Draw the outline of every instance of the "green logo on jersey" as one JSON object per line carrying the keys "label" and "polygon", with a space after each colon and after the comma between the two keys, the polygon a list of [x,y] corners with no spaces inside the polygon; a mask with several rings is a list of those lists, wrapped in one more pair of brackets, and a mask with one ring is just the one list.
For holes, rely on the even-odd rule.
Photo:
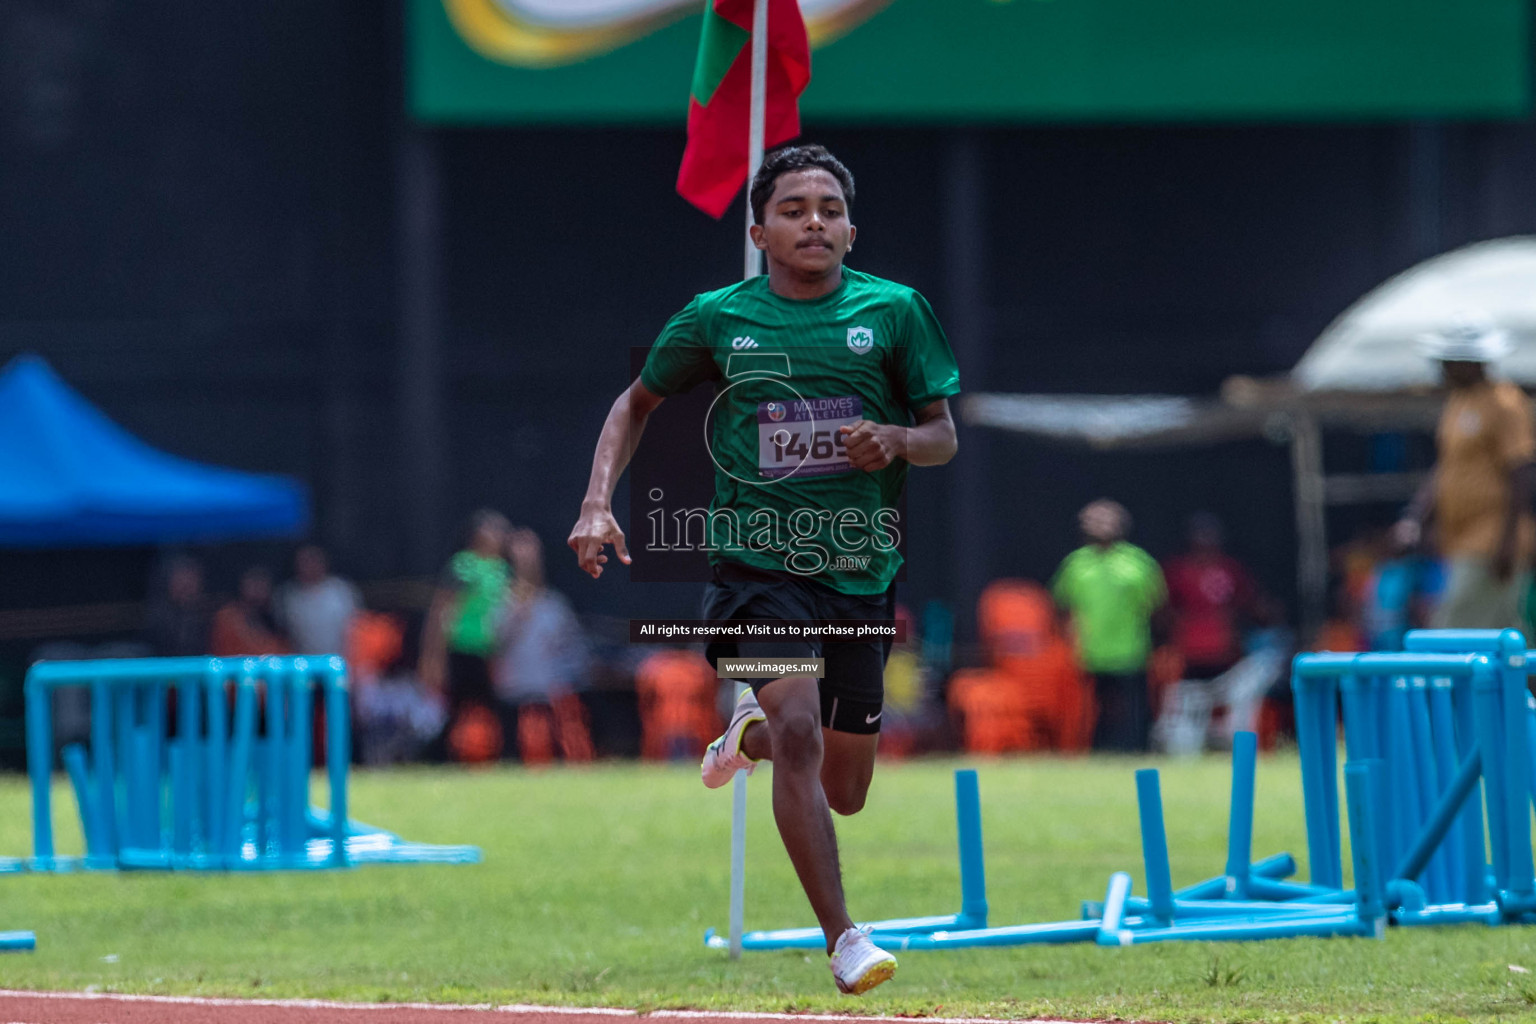
{"label": "green logo on jersey", "polygon": [[849,328],[847,334],[847,343],[849,348],[857,354],[863,354],[871,350],[874,344],[874,336],[872,330],[866,327],[859,326]]}

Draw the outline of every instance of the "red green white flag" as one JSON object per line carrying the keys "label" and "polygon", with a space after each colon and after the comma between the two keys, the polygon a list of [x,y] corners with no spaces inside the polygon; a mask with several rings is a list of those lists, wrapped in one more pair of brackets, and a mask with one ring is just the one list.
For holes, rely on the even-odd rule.
{"label": "red green white flag", "polygon": [[[677,191],[690,202],[715,218],[722,216],[746,180],[748,165],[748,131],[751,101],[751,34],[754,0],[709,0],[706,6],[700,44],[692,83],[688,123],[688,141],[678,176]],[[810,54],[806,29],[797,0],[759,0],[768,4],[768,33],[764,135],[765,150],[793,138],[800,132],[798,99],[810,80]]]}

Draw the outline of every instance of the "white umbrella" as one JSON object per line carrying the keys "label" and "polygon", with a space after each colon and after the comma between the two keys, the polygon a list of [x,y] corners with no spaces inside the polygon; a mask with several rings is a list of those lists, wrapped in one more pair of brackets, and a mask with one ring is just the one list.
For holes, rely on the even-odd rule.
{"label": "white umbrella", "polygon": [[1495,365],[1496,375],[1527,385],[1536,385],[1536,237],[1519,236],[1478,243],[1430,259],[1384,282],[1346,310],[1322,334],[1291,373],[1298,387],[1307,391],[1389,391],[1432,386],[1438,382],[1438,370],[1421,345],[1422,338],[1448,329],[1470,317],[1490,322],[1507,333],[1512,351]]}

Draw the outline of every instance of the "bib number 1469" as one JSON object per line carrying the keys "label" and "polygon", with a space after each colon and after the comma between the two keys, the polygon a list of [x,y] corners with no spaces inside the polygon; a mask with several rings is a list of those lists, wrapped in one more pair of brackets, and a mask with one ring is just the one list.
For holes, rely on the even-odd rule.
{"label": "bib number 1469", "polygon": [[862,400],[857,396],[762,403],[758,409],[759,473],[769,479],[793,475],[821,475],[844,472],[852,468],[848,459],[841,427],[850,426],[862,419]]}
{"label": "bib number 1469", "polygon": [[[775,463],[787,459],[797,462],[808,457],[822,462],[835,456],[846,458],[844,439],[840,431],[816,430],[810,433],[810,442],[806,443],[799,432],[792,432],[788,438],[775,439]],[[786,443],[780,446],[777,441],[783,439]]]}

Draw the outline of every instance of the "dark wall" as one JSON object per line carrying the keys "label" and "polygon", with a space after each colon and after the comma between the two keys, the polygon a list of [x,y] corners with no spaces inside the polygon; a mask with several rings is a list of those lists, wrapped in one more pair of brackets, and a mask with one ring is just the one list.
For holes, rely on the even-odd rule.
{"label": "dark wall", "polygon": [[[117,0],[21,0],[0,10],[0,357],[37,349],[115,418],[156,445],[199,459],[302,476],[316,493],[319,531],[349,573],[367,578],[426,570],[419,548],[447,553],[454,521],[484,503],[538,528],[553,552],[552,578],[587,612],[691,611],[695,588],[585,581],[562,552],[602,416],[628,376],[628,359],[690,295],[738,276],[740,207],[715,224],[671,191],[684,137],[679,130],[429,130],[412,143],[431,173],[401,191],[402,120],[396,16],[378,3],[215,5],[176,0],[145,6]],[[859,180],[857,267],[916,285],[981,355],[963,377],[967,390],[1211,393],[1227,375],[1283,373],[1331,318],[1369,288],[1431,253],[1473,240],[1536,230],[1536,132],[1527,125],[1054,126],[974,129],[980,164],[979,226],[966,246],[976,269],[956,285],[952,132],[807,125],[854,168]],[[980,544],[988,572],[1045,576],[1073,541],[1072,512],[1098,494],[1116,495],[1137,513],[1139,538],[1160,555],[1176,546],[1183,516],[1204,507],[1226,515],[1234,548],[1288,595],[1295,569],[1286,452],[1262,443],[1175,454],[1111,456],[966,432],[960,457],[984,460],[984,508],[955,509],[957,466],[912,474],[911,596],[956,598],[956,534]],[[402,464],[404,398],[422,383],[400,373],[401,306],[413,285],[397,242],[401,215],[424,207],[441,219],[437,266],[443,436],[430,495]],[[405,507],[425,501],[437,509],[440,535],[415,545]]]}

